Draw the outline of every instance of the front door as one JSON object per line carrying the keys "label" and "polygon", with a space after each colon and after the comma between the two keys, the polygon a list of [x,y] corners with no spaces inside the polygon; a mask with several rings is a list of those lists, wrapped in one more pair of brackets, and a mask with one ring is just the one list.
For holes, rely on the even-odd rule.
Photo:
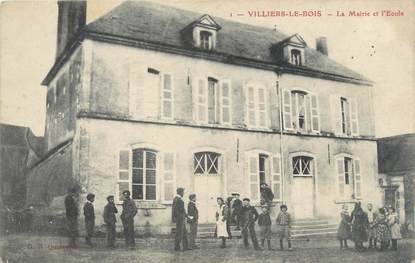
{"label": "front door", "polygon": [[220,158],[220,154],[212,152],[199,152],[194,154],[194,192],[197,197],[197,202],[199,213],[199,223],[214,223],[216,220],[215,215],[217,207],[217,197],[221,196],[222,192]]}
{"label": "front door", "polygon": [[308,177],[293,177],[292,199],[292,203],[293,207],[294,215],[296,219],[313,218],[314,203],[313,194],[313,177],[308,176]]}
{"label": "front door", "polygon": [[220,176],[210,176],[197,175],[195,178],[195,193],[197,196],[197,202],[199,213],[199,223],[212,223],[216,221],[215,215],[217,207],[217,197],[221,196],[221,185]]}

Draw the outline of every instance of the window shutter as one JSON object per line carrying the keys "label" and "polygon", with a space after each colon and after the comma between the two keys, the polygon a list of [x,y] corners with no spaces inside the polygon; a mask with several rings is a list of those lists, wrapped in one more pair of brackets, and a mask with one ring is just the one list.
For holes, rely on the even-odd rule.
{"label": "window shutter", "polygon": [[283,90],[283,118],[284,128],[287,130],[291,130],[293,129],[292,124],[292,119],[291,104],[292,106],[291,97],[291,92],[288,90]]}
{"label": "window shutter", "polygon": [[359,134],[358,115],[358,108],[357,101],[353,99],[351,100],[350,101],[350,111],[351,129],[351,134],[355,136],[356,136]]}
{"label": "window shutter", "polygon": [[194,113],[194,120],[199,123],[207,123],[208,113],[207,87],[207,79],[197,78],[194,79],[192,92],[193,91]]}
{"label": "window shutter", "polygon": [[312,94],[311,97],[311,121],[312,131],[317,132],[321,131],[320,130],[319,117],[319,107],[318,98],[317,96]]}
{"label": "window shutter", "polygon": [[360,161],[359,159],[355,159],[353,160],[354,178],[354,188],[355,198],[361,198],[362,190],[362,181],[360,167]]}
{"label": "window shutter", "polygon": [[336,159],[337,183],[338,187],[338,191],[339,197],[343,198],[345,194],[345,180],[344,175],[345,171],[344,164],[344,157],[340,157]]}
{"label": "window shutter", "polygon": [[255,88],[251,86],[248,86],[245,90],[246,94],[245,98],[246,104],[246,119],[245,121],[247,125],[251,127],[255,127],[256,125],[256,111],[255,104],[256,106],[255,93]]}
{"label": "window shutter", "polygon": [[342,133],[342,125],[341,106],[341,101],[339,96],[335,95],[331,95],[330,98],[331,111],[332,129],[335,135],[341,135]]}
{"label": "window shutter", "polygon": [[250,153],[251,154],[247,154],[247,160],[246,158],[247,164],[247,171],[249,186],[249,195],[251,200],[254,201],[258,201],[259,199],[259,155]]}
{"label": "window shutter", "polygon": [[165,203],[171,203],[173,199],[175,194],[176,182],[176,157],[175,153],[170,152],[166,152],[162,154],[162,189],[162,196],[161,200]]}
{"label": "window shutter", "polygon": [[276,202],[282,200],[282,192],[281,173],[281,160],[280,156],[276,155],[275,154],[272,158],[271,167],[272,176],[272,180],[271,182],[272,186],[272,190],[274,194]]}
{"label": "window shutter", "polygon": [[266,95],[266,88],[262,87],[259,87],[257,90],[257,109],[258,123],[260,127],[267,127],[267,123],[268,123],[267,119],[267,115],[266,106],[267,108],[266,99],[268,98]]}
{"label": "window shutter", "polygon": [[220,119],[222,124],[231,124],[232,122],[232,96],[231,81],[229,80],[222,80],[220,83],[221,87],[220,88]]}
{"label": "window shutter", "polygon": [[161,106],[161,114],[162,118],[167,119],[173,119],[174,113],[173,114],[174,106],[174,94],[173,89],[174,91],[173,84],[173,76],[170,74],[165,73],[164,75],[163,73],[162,84],[162,89],[161,93],[162,97]]}
{"label": "window shutter", "polygon": [[119,203],[122,199],[122,192],[126,190],[130,190],[131,192],[131,176],[130,172],[131,164],[130,158],[131,160],[131,151],[128,149],[123,149],[119,151],[116,164],[117,164],[117,183],[116,196],[115,198]]}

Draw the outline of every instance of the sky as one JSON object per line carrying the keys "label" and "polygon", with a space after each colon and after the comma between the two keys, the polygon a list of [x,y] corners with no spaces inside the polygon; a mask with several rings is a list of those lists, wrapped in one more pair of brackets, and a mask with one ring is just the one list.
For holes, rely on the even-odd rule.
{"label": "sky", "polygon": [[[240,22],[274,28],[288,35],[299,33],[311,48],[315,48],[315,38],[322,36],[327,37],[329,56],[336,61],[364,75],[376,83],[373,89],[376,127],[376,137],[382,137],[415,132],[415,0],[351,0],[347,1],[327,0],[269,0],[265,1],[241,0],[226,1],[212,0],[153,0],[168,5],[221,17]],[[52,0],[36,1],[0,1],[0,122],[30,127],[36,135],[44,135],[46,88],[40,84],[53,64],[55,58],[57,19],[57,2]],[[87,22],[91,22],[121,3],[118,0],[89,0],[87,6]],[[310,11],[314,13],[321,12],[321,16],[307,17],[253,17],[248,14],[253,11]],[[348,16],[350,11],[370,13],[370,16]],[[389,10],[400,16],[382,16],[382,11]],[[345,16],[336,16],[343,12]]]}

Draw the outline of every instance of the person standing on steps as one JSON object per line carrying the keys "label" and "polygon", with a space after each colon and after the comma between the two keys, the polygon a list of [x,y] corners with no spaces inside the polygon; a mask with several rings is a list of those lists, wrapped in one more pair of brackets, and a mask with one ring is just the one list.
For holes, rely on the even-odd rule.
{"label": "person standing on steps", "polygon": [[226,238],[228,238],[227,225],[227,219],[228,209],[222,197],[218,197],[217,200],[218,207],[216,213],[216,229],[217,237],[222,239],[221,249],[226,247]]}

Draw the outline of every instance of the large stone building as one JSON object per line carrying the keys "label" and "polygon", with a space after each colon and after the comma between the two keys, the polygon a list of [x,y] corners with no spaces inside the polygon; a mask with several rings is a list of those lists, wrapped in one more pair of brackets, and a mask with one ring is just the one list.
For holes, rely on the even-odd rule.
{"label": "large stone building", "polygon": [[[59,5],[59,28],[57,60],[43,82],[47,89],[47,108],[46,137],[48,148],[52,152],[49,163],[58,157],[63,169],[53,174],[55,185],[43,190],[49,204],[66,193],[66,187],[72,184],[80,184],[84,194],[91,191],[97,195],[96,206],[98,216],[106,203],[105,196],[112,194],[118,196],[124,189],[130,189],[139,209],[137,225],[157,226],[156,231],[166,232],[170,231],[171,203],[176,187],[185,187],[187,194],[197,193],[201,222],[213,222],[217,195],[227,197],[233,190],[251,198],[254,204],[259,204],[259,184],[267,182],[274,191],[276,204],[286,203],[295,218],[337,218],[341,205],[358,201],[379,203],[381,201],[377,175],[377,156],[372,93],[373,83],[361,75],[335,62],[328,57],[328,50],[325,38],[317,39],[317,50],[310,48],[298,34],[287,36],[275,30],[236,22],[221,18],[146,2],[125,2],[95,21],[84,26],[86,6],[82,3],[62,1]],[[33,187],[41,182],[43,173],[34,171],[31,177]],[[48,170],[48,163],[39,163],[38,169]],[[29,190],[35,200],[43,194]]]}

